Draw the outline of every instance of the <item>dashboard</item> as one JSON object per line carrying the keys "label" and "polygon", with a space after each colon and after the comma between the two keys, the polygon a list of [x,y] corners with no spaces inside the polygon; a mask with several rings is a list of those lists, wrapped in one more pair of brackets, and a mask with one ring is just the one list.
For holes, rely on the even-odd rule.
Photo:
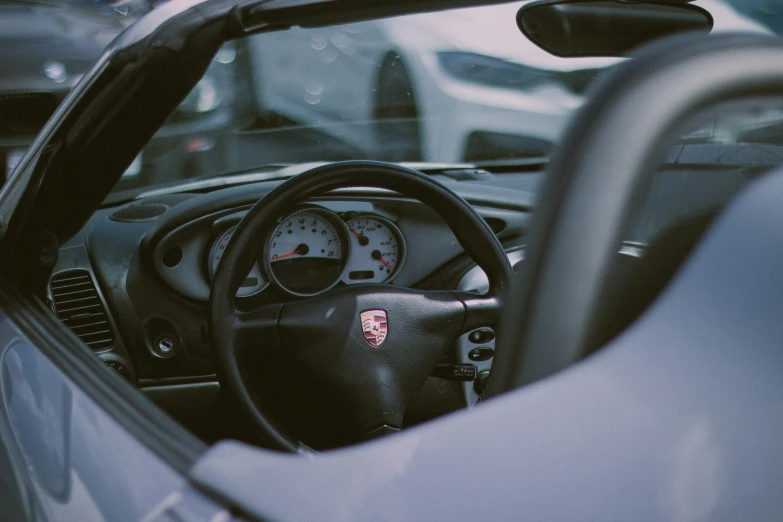
{"label": "dashboard", "polygon": [[[59,279],[80,272],[92,281],[112,338],[94,345],[97,355],[120,366],[124,375],[141,388],[191,381],[215,380],[209,341],[209,298],[213,277],[234,231],[253,204],[280,183],[266,182],[196,194],[176,193],[152,197],[96,212],[80,233],[61,249],[51,288],[56,288]],[[280,218],[273,233],[266,239],[253,267],[236,295],[238,308],[307,298],[340,286],[373,283],[424,289],[457,289],[463,276],[474,267],[444,219],[424,204],[386,191],[359,189],[334,193],[306,202]],[[491,187],[470,185],[463,192],[509,250],[519,249],[530,215],[517,206],[524,197]],[[55,295],[51,296],[56,310],[64,308]]]}
{"label": "dashboard", "polygon": [[[186,425],[206,419],[220,389],[213,364],[209,327],[209,300],[212,282],[227,245],[249,209],[280,183],[262,182],[253,185],[227,188],[201,194],[175,193],[156,196],[97,211],[80,232],[61,248],[50,286],[50,297],[58,317],[111,367]],[[352,189],[309,200],[279,218],[237,294],[236,307],[240,309],[304,299],[349,285],[382,284],[425,290],[464,290],[482,292],[486,279],[467,255],[444,219],[428,206],[391,192],[374,189]],[[499,238],[513,260],[518,261],[530,215],[520,204],[525,194],[470,184],[460,194],[471,202]],[[414,401],[407,422],[415,423],[476,402],[473,384],[432,377],[421,390],[428,399]],[[476,339],[463,335],[448,355],[448,364],[473,364],[484,372],[492,361],[483,355],[476,359],[476,348],[491,356],[495,335],[485,331]],[[267,354],[259,370],[272,389],[258,392],[276,394],[288,384],[296,391],[307,385],[288,372],[280,354]],[[90,294],[88,308],[76,308],[66,299],[73,285]]]}
{"label": "dashboard", "polygon": [[[209,299],[213,278],[232,235],[250,208],[281,183],[275,180],[197,193],[162,193],[96,212],[82,230],[61,248],[48,293],[58,317],[106,363],[183,422],[182,412],[188,411],[192,419],[203,419],[219,390],[212,359],[209,326]],[[282,216],[256,256],[257,261],[237,293],[237,309],[308,298],[343,286],[372,283],[428,290],[486,291],[486,276],[465,253],[446,221],[428,206],[388,191],[359,188],[334,191],[306,202]],[[450,187],[473,206],[499,238],[513,266],[521,263],[535,195],[519,189],[455,181]],[[656,210],[634,225],[630,240],[620,252],[628,261],[642,257],[645,241],[679,217],[680,208],[703,207],[714,204],[711,199],[692,206],[690,199],[667,214],[673,193],[689,195],[696,192],[675,190],[679,185],[664,176],[649,206]],[[412,424],[476,402],[474,382],[450,382],[446,379],[430,378],[422,389],[428,400],[411,402]],[[447,363],[476,365],[478,379],[490,371],[494,347],[494,332],[484,327],[457,338]],[[271,354],[265,354],[262,367],[273,387],[293,378]]]}

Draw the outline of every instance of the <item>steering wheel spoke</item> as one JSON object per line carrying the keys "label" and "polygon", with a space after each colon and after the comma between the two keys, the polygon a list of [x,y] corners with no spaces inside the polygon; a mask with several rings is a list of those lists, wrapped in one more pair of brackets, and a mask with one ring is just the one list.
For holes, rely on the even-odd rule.
{"label": "steering wheel spoke", "polygon": [[281,342],[300,367],[311,379],[336,389],[364,435],[386,426],[396,430],[401,427],[404,409],[410,399],[431,373],[455,338],[459,335],[465,316],[464,304],[447,291],[422,291],[383,285],[363,285],[342,288],[321,296],[284,305],[279,316],[278,327]]}
{"label": "steering wheel spoke", "polygon": [[501,301],[497,296],[491,295],[480,295],[468,292],[454,292],[456,298],[460,300],[465,309],[465,316],[462,328],[460,333],[466,333],[480,327],[495,325],[499,319],[501,311]]}
{"label": "steering wheel spoke", "polygon": [[272,349],[280,347],[279,336],[277,330],[279,318],[283,304],[271,304],[254,310],[245,312],[235,311],[232,328],[235,344],[239,347],[244,348],[248,347],[255,348]]}

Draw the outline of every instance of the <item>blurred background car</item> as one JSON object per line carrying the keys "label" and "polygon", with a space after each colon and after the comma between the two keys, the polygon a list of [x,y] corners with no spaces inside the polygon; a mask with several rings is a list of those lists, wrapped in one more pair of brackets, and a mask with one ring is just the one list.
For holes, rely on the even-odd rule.
{"label": "blurred background car", "polygon": [[570,115],[582,102],[584,89],[601,68],[617,61],[613,59],[587,59],[568,61],[553,57],[531,43],[520,45],[514,16],[521,3],[450,12],[432,13],[324,28],[297,28],[289,31],[254,36],[251,52],[258,107],[319,128],[323,131],[346,140],[369,155],[381,154],[386,160],[455,162],[546,155]]}
{"label": "blurred background car", "polygon": [[236,52],[232,43],[228,43],[217,53],[206,73],[186,98],[170,116],[123,178],[118,188],[123,189],[152,184],[163,181],[174,181],[208,174],[234,164],[235,153],[233,143],[234,137],[230,129],[234,116],[232,104],[234,100],[234,84]]}
{"label": "blurred background car", "polygon": [[120,19],[91,10],[60,4],[17,2],[3,2],[0,6],[0,154],[2,161],[0,176],[3,183],[25,150],[68,92],[89,68],[102,51],[125,26]]}
{"label": "blurred background car", "polygon": [[[70,90],[89,69],[111,41],[137,18],[155,7],[156,3],[145,1],[60,0],[48,2],[7,1],[0,4],[0,183],[4,183],[27,148]],[[235,54],[231,45],[227,45],[215,58],[206,75],[174,113],[149,146],[126,173],[123,184],[133,186],[146,179],[165,179],[196,175],[221,163],[213,157],[226,154],[229,135],[223,130],[231,120],[230,105],[233,98],[233,63]]]}
{"label": "blurred background car", "polygon": [[[217,54],[205,76],[172,115],[126,173],[117,189],[123,190],[292,163],[369,158],[451,164],[464,162],[483,166],[547,161],[549,150],[584,99],[584,93],[594,77],[620,60],[616,58],[556,58],[528,41],[520,42],[514,15],[522,2],[449,12],[437,12],[323,28],[298,28],[258,35],[226,44]],[[0,182],[4,182],[23,153],[65,96],[117,34],[139,17],[162,4],[166,0],[104,0],[16,1],[0,3]],[[715,18],[715,31],[736,30],[769,31],[765,27],[720,0],[704,2]],[[726,133],[719,125],[710,132]]]}
{"label": "blurred background car", "polygon": [[[479,162],[546,156],[575,109],[582,104],[586,87],[599,72],[619,61],[614,58],[558,58],[527,41],[520,45],[514,14],[524,2],[450,12],[438,12],[323,28],[299,28],[251,37],[250,52],[257,108],[318,129],[347,142],[369,156],[398,161]],[[715,30],[765,30],[761,25],[748,19],[722,3],[713,1],[705,5],[715,17]]]}

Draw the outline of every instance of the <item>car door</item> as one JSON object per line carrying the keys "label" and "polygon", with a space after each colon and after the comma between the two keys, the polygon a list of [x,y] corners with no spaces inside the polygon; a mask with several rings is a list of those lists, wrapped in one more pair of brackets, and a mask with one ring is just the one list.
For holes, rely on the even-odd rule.
{"label": "car door", "polygon": [[[140,397],[116,374],[106,367],[78,341],[63,331],[43,304],[16,292],[5,281],[0,284],[0,521],[66,521],[103,520],[109,521],[164,520],[212,520],[216,515],[230,518],[225,508],[207,499],[190,485],[185,475],[188,466],[203,448],[197,441],[177,439],[178,449],[166,448],[154,434],[167,424],[165,415],[148,411],[152,406],[139,401]],[[120,402],[100,389],[108,386],[126,390],[127,396]],[[149,433],[140,433],[136,421],[150,414]]]}

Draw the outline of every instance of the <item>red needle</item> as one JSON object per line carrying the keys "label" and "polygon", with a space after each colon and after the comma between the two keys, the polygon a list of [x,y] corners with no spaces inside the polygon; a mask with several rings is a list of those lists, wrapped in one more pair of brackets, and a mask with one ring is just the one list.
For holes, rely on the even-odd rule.
{"label": "red needle", "polygon": [[300,253],[299,249],[297,249],[288,253],[276,256],[272,261],[276,261],[285,258],[295,255],[300,254]]}
{"label": "red needle", "polygon": [[392,267],[389,263],[384,260],[379,250],[375,250],[371,253],[371,257],[379,261],[388,268],[391,269]]}
{"label": "red needle", "polygon": [[355,229],[351,228],[352,229],[348,229],[358,238],[360,246],[366,246],[369,242],[369,241],[368,237],[356,231]]}

